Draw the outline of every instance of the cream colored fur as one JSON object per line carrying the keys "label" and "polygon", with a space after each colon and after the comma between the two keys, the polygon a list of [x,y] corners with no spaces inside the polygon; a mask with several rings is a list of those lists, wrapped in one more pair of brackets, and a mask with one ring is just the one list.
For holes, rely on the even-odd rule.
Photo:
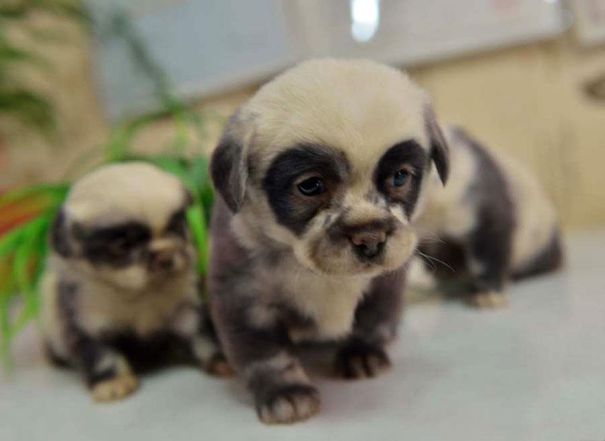
{"label": "cream colored fur", "polygon": [[172,213],[183,203],[184,193],[181,182],[174,176],[164,172],[151,165],[140,162],[110,165],[101,168],[85,176],[74,185],[65,203],[68,218],[77,220],[86,225],[93,224],[98,227],[108,223],[117,223],[121,221],[138,221],[147,224],[156,232],[165,227],[167,213]]}
{"label": "cream colored fur", "polygon": [[350,332],[353,323],[354,313],[356,307],[371,279],[366,273],[355,276],[339,276],[314,272],[292,261],[283,261],[270,270],[263,269],[262,282],[268,284],[263,292],[266,297],[264,301],[268,304],[275,301],[286,301],[294,306],[305,316],[314,319],[316,327],[311,330],[290,329],[290,335],[295,341],[308,340],[333,340],[344,336]]}
{"label": "cream colored fur", "polygon": [[536,254],[545,248],[552,239],[553,233],[557,227],[558,222],[555,210],[543,188],[533,174],[522,164],[499,152],[491,152],[501,165],[506,174],[516,210],[516,217],[517,225],[513,234],[512,261],[513,269],[521,269],[534,258]]}
{"label": "cream colored fur", "polygon": [[[326,242],[326,232],[331,224],[327,217],[337,214],[327,210],[317,215],[300,238],[277,222],[259,182],[247,186],[243,206],[235,215],[232,226],[241,243],[253,253],[270,239],[276,246],[294,250],[295,260],[281,263],[268,274],[258,277],[269,286],[263,292],[276,292],[288,298],[301,311],[318,321],[317,338],[338,338],[350,331],[355,309],[371,278],[382,272],[398,268],[412,255],[417,242],[415,233],[399,208],[382,207],[366,202],[367,194],[374,189],[373,174],[378,161],[389,148],[402,141],[415,139],[429,152],[425,110],[430,104],[428,96],[401,71],[367,60],[342,60],[322,59],[305,62],[286,72],[262,87],[254,97],[240,109],[229,131],[243,146],[244,165],[251,157],[258,176],[264,176],[273,159],[280,153],[301,143],[326,145],[344,152],[353,170],[343,197],[344,204],[350,209],[347,214],[348,222],[361,224],[383,217],[388,209],[399,221],[399,227],[387,243],[384,266],[377,268],[369,268],[360,263],[349,248],[337,249]],[[252,311],[251,321],[271,321],[270,311]],[[294,338],[305,339],[312,336],[298,335]],[[246,173],[240,173],[240,179],[247,179]]]}
{"label": "cream colored fur", "polygon": [[[244,162],[252,156],[259,171],[262,176],[276,155],[298,143],[313,143],[327,145],[343,151],[352,165],[352,180],[348,184],[345,200],[351,208],[349,216],[359,222],[370,221],[381,215],[380,207],[369,206],[365,201],[365,196],[373,187],[372,173],[377,162],[387,149],[399,142],[414,138],[429,152],[424,109],[430,104],[427,95],[402,72],[384,65],[365,60],[342,60],[322,59],[305,62],[279,76],[265,86],[238,112],[238,121],[233,129],[244,144]],[[297,238],[287,229],[277,224],[263,192],[248,185],[242,210],[237,214],[234,222],[236,235],[251,250],[267,236],[279,243],[292,247],[299,260],[312,270],[343,274],[359,271],[364,268],[351,268],[356,263],[348,256],[337,257],[333,255],[321,262],[312,257],[313,248],[324,235],[326,227],[323,220],[332,213],[326,212],[319,215],[302,239]],[[399,209],[390,209],[404,226],[402,234],[410,237],[392,241],[408,244],[387,251],[386,269],[395,269],[414,251],[415,239]]]}
{"label": "cream colored fur", "polygon": [[475,177],[476,169],[476,163],[469,149],[458,144],[453,136],[450,127],[443,131],[449,146],[450,168],[450,178],[446,186],[443,186],[434,167],[427,178],[425,196],[418,210],[419,215],[414,221],[414,225],[421,237],[429,240],[436,239],[440,235],[447,235],[458,237],[470,231],[475,225],[475,221],[472,207],[473,201],[466,197],[470,185]]}
{"label": "cream colored fur", "polygon": [[[472,198],[467,198],[467,191],[475,175],[477,165],[469,148],[453,134],[453,129],[449,128],[444,131],[450,147],[450,179],[446,187],[441,186],[435,171],[432,171],[422,213],[415,223],[423,238],[434,241],[440,236],[460,237],[469,232],[475,224]],[[513,271],[521,268],[547,246],[557,225],[556,213],[547,196],[537,180],[523,165],[509,157],[505,153],[485,147],[500,166],[511,192],[517,222],[513,233],[512,262]]]}
{"label": "cream colored fur", "polygon": [[[136,265],[116,269],[93,265],[78,256],[65,258],[55,253],[50,256],[42,282],[42,327],[45,337],[57,355],[67,357],[63,318],[60,313],[58,287],[60,282],[77,284],[74,308],[77,312],[77,320],[80,327],[91,335],[97,335],[102,332],[130,328],[142,337],[161,329],[173,329],[179,333],[195,334],[195,326],[187,325],[190,307],[198,303],[194,250],[192,244],[186,244],[185,255],[176,257],[182,271],[168,277],[151,274],[144,266]],[[164,249],[177,245],[158,234],[166,227],[171,215],[185,203],[185,191],[178,179],[149,165],[141,163],[127,163],[104,167],[84,177],[74,185],[64,205],[68,223],[94,227],[104,226],[134,220],[150,226],[154,232],[151,248]]]}

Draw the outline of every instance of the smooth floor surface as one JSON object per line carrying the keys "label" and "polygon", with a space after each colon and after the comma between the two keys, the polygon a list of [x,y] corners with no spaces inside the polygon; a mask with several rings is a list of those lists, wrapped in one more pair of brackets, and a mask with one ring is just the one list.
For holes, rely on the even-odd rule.
{"label": "smooth floor surface", "polygon": [[459,303],[427,300],[409,305],[398,342],[390,348],[395,368],[380,378],[355,383],[317,376],[323,400],[321,414],[306,423],[284,427],[266,427],[257,421],[249,399],[237,382],[210,378],[191,368],[172,368],[143,378],[143,387],[131,398],[116,404],[94,404],[74,373],[50,369],[41,355],[35,330],[31,330],[20,338],[15,349],[16,373],[0,378],[0,441],[75,440],[81,441],[98,440],[313,440],[510,441],[536,440],[553,441],[605,441],[605,232],[572,236],[568,243],[568,262],[566,272],[521,283],[510,288],[511,301],[508,310],[478,311]]}

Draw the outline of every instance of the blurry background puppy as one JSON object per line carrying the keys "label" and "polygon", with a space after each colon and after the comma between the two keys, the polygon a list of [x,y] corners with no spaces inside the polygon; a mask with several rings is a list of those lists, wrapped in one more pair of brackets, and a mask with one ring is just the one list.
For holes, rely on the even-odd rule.
{"label": "blurry background puppy", "polygon": [[233,116],[211,161],[212,180],[220,194],[213,213],[211,263],[209,285],[212,312],[217,331],[228,358],[252,391],[259,417],[266,423],[288,423],[308,418],[319,409],[319,396],[292,350],[292,344],[302,341],[337,341],[336,372],[347,378],[373,377],[390,365],[384,346],[395,334],[400,314],[406,262],[416,248],[417,238],[411,223],[423,194],[424,177],[434,164],[443,183],[448,175],[447,147],[433,115],[427,95],[398,70],[369,61],[325,59],[305,62],[281,75],[266,85]]}
{"label": "blurry background puppy", "polygon": [[131,364],[153,361],[155,357],[180,348],[205,369],[221,372],[227,367],[215,344],[211,327],[199,299],[194,250],[184,215],[191,198],[177,178],[147,164],[133,162],[106,166],[86,176],[74,185],[53,226],[51,241],[52,253],[43,281],[43,329],[48,352],[54,362],[77,366],[81,371],[96,400],[103,401],[121,398],[136,389],[138,382]]}
{"label": "blurry background puppy", "polygon": [[[481,145],[460,128],[448,128],[445,132],[450,150],[450,180],[447,187],[442,187],[436,175],[430,178],[423,212],[416,220],[417,229],[421,232],[420,257],[428,269],[441,280],[454,279],[467,281],[460,286],[472,304],[482,307],[496,307],[505,304],[507,299],[503,291],[507,281],[555,270],[562,265],[561,240],[555,210],[537,181],[522,165]],[[413,269],[410,282],[413,286],[419,282],[416,276],[418,268]]]}

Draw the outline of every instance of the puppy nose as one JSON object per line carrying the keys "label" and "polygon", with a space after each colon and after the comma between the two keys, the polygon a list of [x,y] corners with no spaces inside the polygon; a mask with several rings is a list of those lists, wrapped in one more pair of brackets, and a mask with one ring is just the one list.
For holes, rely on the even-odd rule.
{"label": "puppy nose", "polygon": [[152,271],[167,272],[171,271],[174,267],[175,263],[174,258],[174,252],[169,250],[164,250],[160,251],[152,252],[150,262],[150,267]]}
{"label": "puppy nose", "polygon": [[354,232],[348,236],[357,254],[362,258],[371,259],[379,255],[383,249],[387,238],[387,234],[385,230],[369,229],[371,230],[361,230]]}

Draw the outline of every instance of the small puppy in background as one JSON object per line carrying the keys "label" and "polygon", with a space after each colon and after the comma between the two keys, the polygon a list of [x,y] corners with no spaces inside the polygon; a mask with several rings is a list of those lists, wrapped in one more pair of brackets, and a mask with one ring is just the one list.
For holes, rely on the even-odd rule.
{"label": "small puppy in background", "polygon": [[297,342],[332,341],[338,346],[335,362],[336,372],[346,378],[365,378],[377,375],[391,365],[384,346],[395,336],[400,315],[407,260],[413,255],[418,240],[411,224],[423,195],[423,181],[434,163],[442,183],[448,178],[448,157],[446,144],[433,114],[427,95],[400,71],[371,61],[322,59],[301,63],[265,85],[232,117],[211,161],[211,174],[218,194],[211,225],[212,245],[209,285],[211,310],[218,335],[228,359],[252,391],[259,418],[266,423],[291,423],[309,418],[319,410],[320,397],[292,349]]}
{"label": "small puppy in background", "polygon": [[[419,249],[421,257],[428,268],[433,268],[438,278],[470,278],[470,303],[480,307],[497,307],[506,304],[507,298],[504,292],[507,281],[556,270],[562,263],[561,240],[555,210],[538,182],[526,168],[499,152],[495,152],[482,145],[461,129],[448,127],[445,133],[450,149],[450,181],[447,187],[442,187],[437,176],[433,176],[428,181],[427,195],[422,212],[415,222],[422,239]],[[418,274],[415,270],[421,260],[415,259],[413,273]],[[410,274],[410,284],[414,286],[416,279]]]}
{"label": "small puppy in background", "polygon": [[211,325],[198,294],[198,280],[195,268],[195,250],[190,238],[185,213],[190,203],[190,196],[177,178],[145,163],[133,162],[102,167],[75,183],[54,223],[51,234],[51,255],[42,281],[43,301],[42,327],[48,355],[57,363],[79,367],[96,401],[107,401],[123,398],[137,388],[138,381],[130,359],[149,360],[180,347],[204,369],[218,373],[225,372],[228,367],[216,345]]}

